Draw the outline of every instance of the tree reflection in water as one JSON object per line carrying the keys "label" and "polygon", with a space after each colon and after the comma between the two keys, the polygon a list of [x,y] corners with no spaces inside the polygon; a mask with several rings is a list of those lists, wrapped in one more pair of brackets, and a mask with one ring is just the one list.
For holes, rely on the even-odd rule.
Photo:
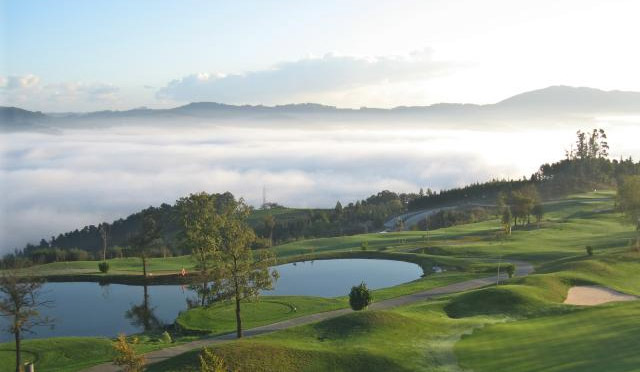
{"label": "tree reflection in water", "polygon": [[163,324],[154,313],[155,308],[151,307],[150,302],[147,285],[144,285],[143,302],[138,305],[133,305],[130,309],[125,312],[125,317],[130,320],[132,325],[141,328],[146,332],[155,331],[159,330],[163,328]]}

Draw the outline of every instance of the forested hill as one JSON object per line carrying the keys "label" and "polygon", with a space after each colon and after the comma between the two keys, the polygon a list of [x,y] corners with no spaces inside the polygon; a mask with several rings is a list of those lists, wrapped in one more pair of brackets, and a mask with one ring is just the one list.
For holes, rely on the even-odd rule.
{"label": "forested hill", "polygon": [[[268,204],[259,209],[253,209],[248,220],[259,238],[254,244],[256,248],[309,237],[324,237],[355,234],[383,229],[383,224],[389,217],[402,213],[410,201],[419,194],[398,194],[388,191],[383,191],[364,200],[343,206],[338,202],[333,209],[302,209],[288,208],[275,204]],[[102,238],[101,229],[106,229],[108,251],[106,256],[113,257],[126,255],[131,238],[137,234],[145,214],[151,213],[161,228],[163,245],[157,249],[156,255],[178,255],[187,253],[180,244],[181,216],[177,206],[164,203],[158,207],[150,207],[124,218],[108,223],[87,226],[48,238],[42,238],[39,244],[29,244],[18,254],[30,257],[37,262],[46,262],[83,259],[99,259],[102,255]],[[231,193],[213,194],[218,199],[222,200],[235,198]]]}
{"label": "forested hill", "polygon": [[[429,190],[413,194],[400,194],[389,191],[383,191],[366,199],[343,205],[339,201],[333,209],[294,209],[272,204],[253,210],[248,220],[258,238],[254,243],[254,248],[266,247],[297,239],[349,235],[384,230],[384,222],[390,218],[409,211],[468,204],[494,204],[500,195],[513,195],[522,190],[532,191],[543,199],[561,196],[568,193],[591,190],[595,188],[611,187],[619,183],[625,175],[640,175],[640,162],[636,163],[631,159],[610,160],[608,156],[608,147],[604,130],[595,130],[587,133],[579,132],[574,151],[568,153],[565,159],[552,164],[544,164],[530,177],[519,180],[497,180],[436,192]],[[22,250],[5,258],[25,257],[34,262],[46,262],[100,258],[103,251],[102,231],[106,231],[108,253],[109,257],[126,255],[131,237],[137,234],[144,214],[151,212],[161,229],[162,244],[154,254],[159,256],[187,254],[180,243],[181,215],[176,205],[163,204],[158,207],[151,207],[129,216],[109,223],[88,226],[47,239],[43,238],[38,245],[29,244]],[[235,200],[231,193],[213,194],[220,202]]]}

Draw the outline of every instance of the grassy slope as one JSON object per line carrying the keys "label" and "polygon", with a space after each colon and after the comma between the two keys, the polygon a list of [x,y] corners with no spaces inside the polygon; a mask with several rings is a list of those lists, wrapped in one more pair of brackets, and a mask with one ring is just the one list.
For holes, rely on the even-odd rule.
{"label": "grassy slope", "polygon": [[[640,267],[640,255],[628,250],[628,239],[633,236],[632,228],[620,224],[618,216],[605,210],[612,208],[612,200],[601,201],[602,194],[592,194],[549,205],[550,213],[542,228],[516,231],[510,241],[498,243],[489,238],[495,231],[495,223],[482,223],[435,232],[432,236],[427,251],[450,255],[494,257],[503,254],[537,262],[538,274],[525,278],[516,278],[507,285],[468,292],[435,302],[418,304],[382,312],[364,312],[243,341],[218,346],[215,350],[234,367],[244,370],[317,371],[323,370],[362,371],[411,370],[458,371],[456,354],[464,367],[480,371],[505,370],[547,370],[562,371],[585,370],[634,370],[639,359],[633,352],[637,337],[636,320],[640,304],[615,304],[589,309],[561,304],[570,285],[581,283],[597,283],[630,293],[640,294],[640,283],[636,280]],[[152,371],[195,370],[197,354],[197,350],[153,367]],[[586,257],[583,247],[588,244],[596,248],[596,256]],[[454,353],[454,344],[462,333],[470,333],[475,329],[474,333],[458,343]],[[603,342],[608,344],[597,352]],[[400,235],[415,236],[411,232]]]}
{"label": "grassy slope", "polygon": [[[111,340],[99,338],[77,338],[62,338],[39,340],[28,340],[23,342],[23,359],[31,361],[36,361],[38,370],[55,372],[62,371],[75,371],[96,364],[96,362],[104,362],[109,361],[113,354],[112,353]],[[0,372],[8,372],[15,371],[15,349],[12,343],[0,344]]]}
{"label": "grassy slope", "polygon": [[[217,353],[225,359],[231,367],[244,371],[408,371],[427,369],[445,371],[455,368],[455,357],[442,345],[451,345],[455,340],[455,336],[482,323],[480,319],[453,320],[444,315],[441,301],[404,307],[391,311],[369,311],[354,313],[341,317],[268,335],[226,344],[216,348]],[[150,367],[150,371],[197,371],[197,350]]]}
{"label": "grassy slope", "polygon": [[472,368],[475,372],[511,370],[516,371],[634,371],[640,367],[640,355],[637,351],[637,342],[640,324],[637,320],[640,316],[640,304],[636,302],[600,306],[568,313],[490,326],[476,332],[470,337],[464,337],[456,347],[462,367]]}
{"label": "grassy slope", "polygon": [[[63,372],[72,372],[82,370],[94,365],[111,361],[115,355],[112,346],[112,340],[98,337],[58,337],[60,338],[23,340],[22,345],[23,352],[22,356],[23,362],[30,361],[36,363],[36,370],[40,371]],[[177,345],[194,340],[194,336],[187,336],[172,340],[173,344],[167,344],[159,340],[159,335],[152,336],[147,335],[134,336],[137,340],[134,346],[138,353],[144,353],[170,346]],[[0,372],[10,372],[15,371],[15,348],[14,343],[2,343],[0,347]]]}

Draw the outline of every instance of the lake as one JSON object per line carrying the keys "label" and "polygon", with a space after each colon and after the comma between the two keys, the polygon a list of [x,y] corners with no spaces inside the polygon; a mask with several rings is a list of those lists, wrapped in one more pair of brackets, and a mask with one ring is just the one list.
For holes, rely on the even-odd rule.
{"label": "lake", "polygon": [[[140,332],[146,327],[173,322],[179,313],[187,308],[187,298],[195,299],[195,293],[182,285],[159,285],[147,286],[146,293],[143,286],[114,284],[106,285],[90,282],[69,282],[67,283],[46,283],[43,288],[43,296],[54,301],[53,308],[42,309],[42,313],[55,319],[55,327],[51,329],[42,327],[36,329],[36,334],[24,336],[31,338],[68,336],[98,336],[115,337],[120,331],[128,334]],[[330,297],[347,295],[351,287],[363,281],[372,289],[384,288],[415,280],[424,273],[418,265],[401,261],[366,259],[334,259],[299,262],[282,265],[275,267],[281,275],[273,291],[265,291],[264,295],[300,295]],[[5,342],[12,338],[8,333],[0,333],[0,341]],[[6,319],[2,318],[0,325],[6,325]]]}

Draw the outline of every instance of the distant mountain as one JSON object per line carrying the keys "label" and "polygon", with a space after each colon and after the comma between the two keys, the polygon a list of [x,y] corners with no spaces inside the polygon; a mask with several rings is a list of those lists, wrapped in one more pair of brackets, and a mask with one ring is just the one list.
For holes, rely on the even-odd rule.
{"label": "distant mountain", "polygon": [[540,110],[548,110],[578,113],[605,112],[618,112],[622,113],[633,112],[640,112],[640,92],[612,91],[604,91],[597,89],[582,87],[556,86],[552,86],[547,88],[523,93],[509,98],[495,104],[494,106],[502,109],[539,111]]}
{"label": "distant mountain", "polygon": [[44,125],[50,118],[46,115],[40,112],[30,111],[15,107],[8,107],[0,106],[0,130],[9,131],[41,130],[46,128]]}
{"label": "distant mountain", "polygon": [[178,118],[181,125],[186,121],[195,121],[199,123],[214,123],[218,121],[251,120],[266,120],[286,122],[291,119],[302,121],[309,120],[376,120],[385,121],[398,119],[428,123],[435,120],[446,123],[511,122],[520,120],[553,119],[563,119],[567,117],[590,117],[597,113],[605,114],[618,113],[640,113],[640,92],[606,91],[590,88],[562,86],[552,86],[543,89],[522,93],[493,104],[484,105],[449,103],[442,103],[426,106],[401,106],[389,109],[363,107],[358,109],[348,109],[312,103],[292,104],[274,106],[252,105],[233,105],[211,102],[197,102],[169,109],[157,109],[139,108],[121,111],[101,111],[86,113],[45,114],[38,112],[33,112],[14,107],[0,107],[0,129],[12,131],[19,130],[27,130],[60,129],[80,126],[84,127],[140,124],[157,125],[175,125]]}

